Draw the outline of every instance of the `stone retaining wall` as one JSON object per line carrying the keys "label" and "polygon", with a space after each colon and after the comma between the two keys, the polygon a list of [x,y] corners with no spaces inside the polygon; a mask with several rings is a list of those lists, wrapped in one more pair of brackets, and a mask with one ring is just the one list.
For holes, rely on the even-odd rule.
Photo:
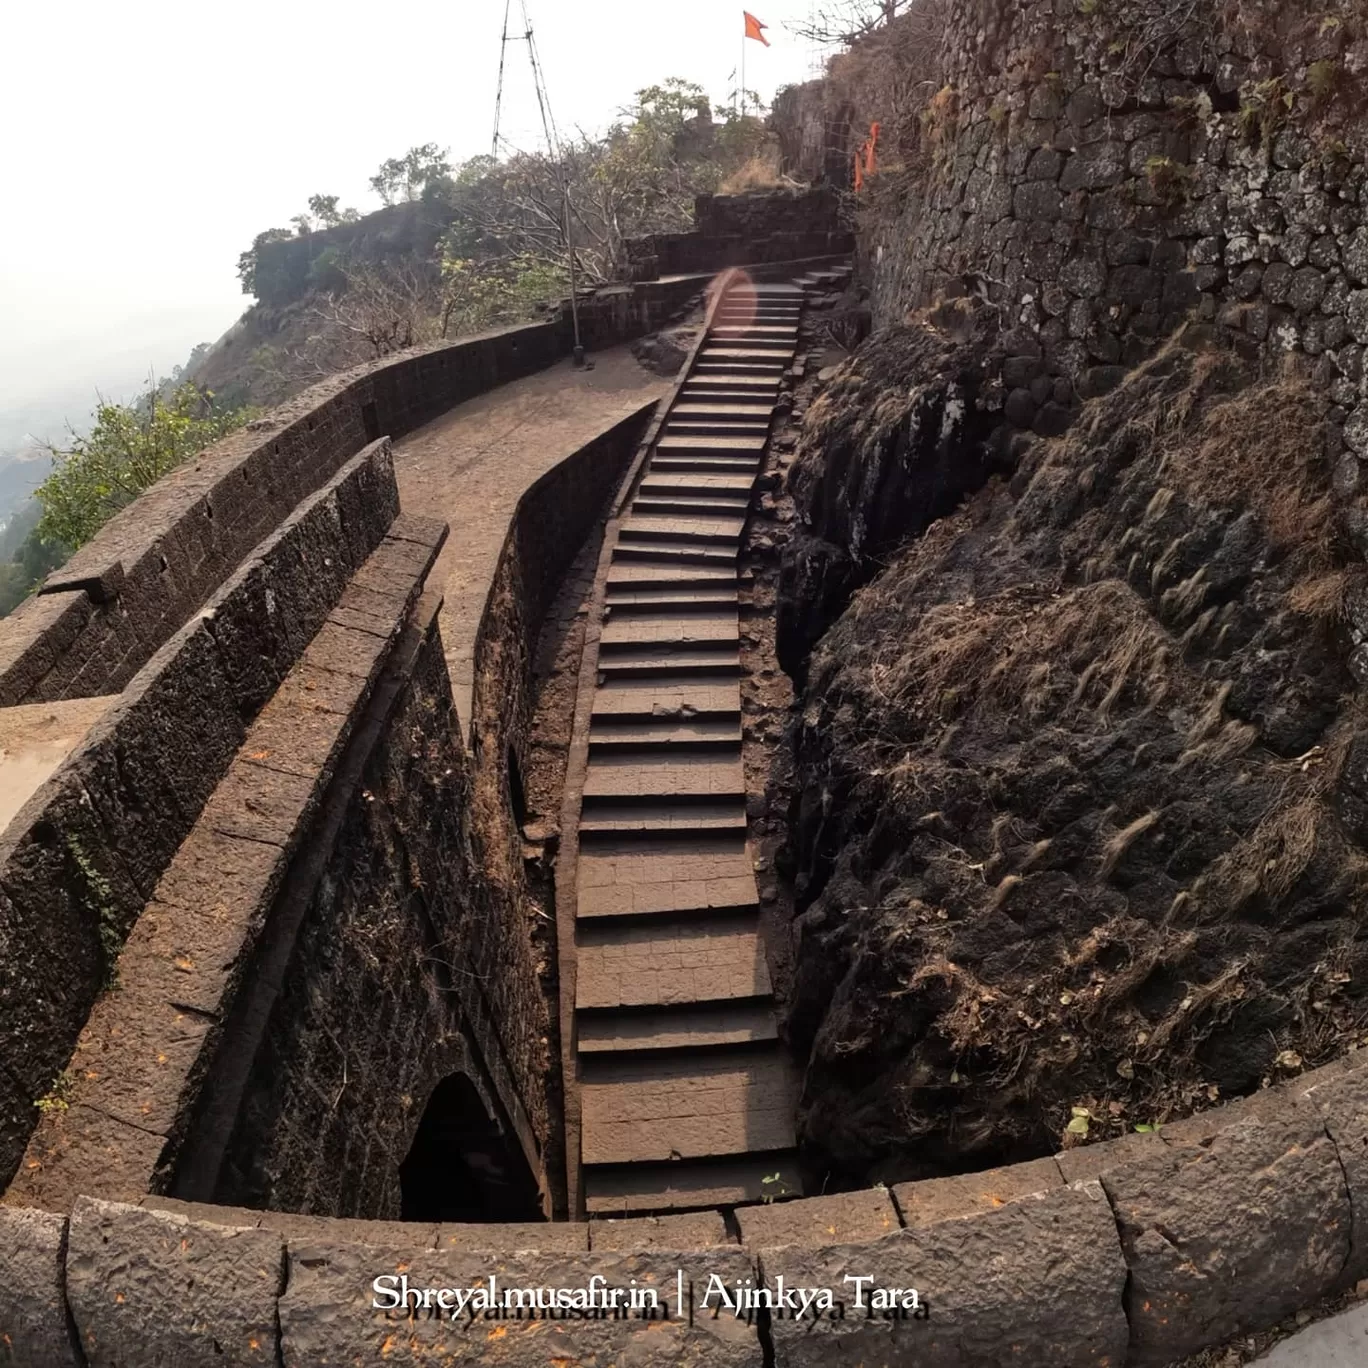
{"label": "stone retaining wall", "polygon": [[[1057,435],[1081,398],[1103,392],[1183,322],[1192,318],[1226,328],[1243,348],[1277,360],[1294,356],[1326,391],[1336,435],[1330,455],[1356,537],[1368,548],[1368,517],[1358,503],[1368,451],[1368,165],[1362,114],[1368,97],[1368,22],[1357,0],[1243,0],[1233,5],[1179,5],[1170,0],[967,0],[948,7],[939,60],[941,87],[903,127],[885,121],[881,169],[860,200],[859,252],[877,326],[892,324],[946,294],[981,293],[998,309],[1006,344],[1007,417],[1016,427]],[[796,168],[821,161],[813,139],[828,137],[824,153],[847,161],[863,131],[829,119],[822,88],[803,87],[775,105],[782,139]]]}
{"label": "stone retaining wall", "polygon": [[[415,1226],[291,1217],[146,1199],[140,1206],[77,1198],[66,1215],[0,1208],[0,1365],[153,1364],[545,1363],[553,1359],[740,1366],[877,1363],[887,1368],[997,1368],[1010,1361],[1062,1368],[1168,1364],[1199,1349],[1267,1326],[1368,1274],[1368,1063],[1353,1057],[1266,1092],[1173,1126],[986,1173],[738,1210],[729,1226],[717,1212],[653,1219],[528,1226]],[[585,1287],[596,1273],[615,1286],[655,1286],[671,1310],[669,1318],[644,1320],[403,1320],[373,1306],[372,1279],[406,1273],[412,1286],[467,1287],[496,1275],[501,1286]],[[732,1294],[738,1283],[828,1289],[845,1309],[817,1317],[712,1315],[700,1305],[714,1274]],[[926,1311],[915,1318],[856,1306],[857,1278],[880,1288],[916,1288]],[[694,1296],[694,1321],[672,1314],[679,1275]]]}
{"label": "stone retaining wall", "polygon": [[658,234],[627,242],[629,273],[634,281],[647,281],[682,273],[718,272],[729,267],[751,264],[796,263],[806,258],[849,256],[855,242],[841,219],[838,198],[828,189],[820,188],[802,193],[746,194],[727,196],[700,195],[695,202],[695,228],[691,232]]}
{"label": "stone retaining wall", "polygon": [[379,544],[398,509],[398,498],[389,443],[379,441],[352,458],[318,493],[307,499],[212,598],[205,610],[162,647],[70,756],[35,793],[0,836],[0,997],[0,1184],[13,1175],[35,1120],[34,1099],[46,1094],[66,1062],[126,936],[239,749],[253,720],[343,593],[347,580]]}

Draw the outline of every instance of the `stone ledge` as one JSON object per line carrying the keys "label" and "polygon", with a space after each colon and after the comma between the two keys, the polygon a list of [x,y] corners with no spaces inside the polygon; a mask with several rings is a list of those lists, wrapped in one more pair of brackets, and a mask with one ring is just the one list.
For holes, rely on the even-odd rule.
{"label": "stone ledge", "polygon": [[[898,1185],[892,1196],[882,1189],[737,1210],[736,1221],[755,1254],[734,1246],[720,1212],[559,1225],[444,1227],[293,1216],[145,1198],[140,1208],[79,1198],[72,1212],[70,1252],[63,1252],[64,1216],[0,1207],[0,1363],[65,1365],[63,1285],[92,1362],[202,1363],[209,1326],[240,1347],[244,1326],[279,1322],[286,1365],[369,1363],[388,1346],[388,1362],[544,1364],[548,1356],[653,1365],[757,1363],[758,1328],[726,1313],[693,1326],[567,1322],[496,1325],[473,1333],[440,1321],[393,1322],[369,1306],[371,1280],[391,1267],[419,1285],[467,1285],[493,1274],[502,1281],[580,1287],[593,1275],[660,1285],[682,1267],[699,1303],[714,1272],[733,1294],[737,1283],[825,1286],[848,1297],[845,1320],[774,1317],[769,1330],[777,1368],[875,1359],[886,1368],[994,1368],[1007,1360],[1067,1366],[1156,1364],[1267,1326],[1359,1275],[1368,1186],[1368,1060],[1352,1056],[1283,1085],[1167,1127],[980,1174]],[[930,1309],[929,1320],[857,1316],[846,1276],[876,1278],[881,1288],[915,1287]],[[147,1331],[159,1357],[118,1357],[143,1334],[152,1283],[189,1273],[187,1309]],[[262,1280],[279,1249],[289,1269],[288,1292],[264,1297]],[[879,1234],[889,1214],[907,1223]]]}

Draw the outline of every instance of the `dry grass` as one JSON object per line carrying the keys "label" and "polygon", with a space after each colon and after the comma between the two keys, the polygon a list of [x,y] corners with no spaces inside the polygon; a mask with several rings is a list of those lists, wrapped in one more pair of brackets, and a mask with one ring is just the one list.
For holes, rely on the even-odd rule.
{"label": "dry grass", "polygon": [[1132,822],[1109,839],[1104,846],[1098,874],[1099,880],[1108,880],[1126,853],[1135,842],[1159,822],[1161,814],[1157,811],[1150,811]]}
{"label": "dry grass", "polygon": [[783,174],[780,167],[780,149],[776,143],[767,146],[728,175],[719,185],[717,193],[725,195],[739,194],[758,191],[793,190],[801,188],[799,182]]}

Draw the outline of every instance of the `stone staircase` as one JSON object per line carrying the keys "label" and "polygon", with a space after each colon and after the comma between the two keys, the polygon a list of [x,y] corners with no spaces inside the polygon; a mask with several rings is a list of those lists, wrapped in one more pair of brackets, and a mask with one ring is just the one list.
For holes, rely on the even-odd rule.
{"label": "stone staircase", "polygon": [[795,358],[805,288],[833,285],[839,270],[780,285],[744,281],[728,290],[659,434],[622,520],[608,571],[578,836],[575,1014],[583,1200],[588,1215],[660,1212],[740,1203],[801,1191],[794,1156],[795,1079],[778,1037],[747,830],[741,711],[738,555],[784,374]]}

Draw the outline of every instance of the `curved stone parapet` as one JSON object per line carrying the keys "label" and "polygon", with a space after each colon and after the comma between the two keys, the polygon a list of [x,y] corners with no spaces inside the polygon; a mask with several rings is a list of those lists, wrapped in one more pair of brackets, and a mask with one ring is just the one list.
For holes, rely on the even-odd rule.
{"label": "curved stone parapet", "polygon": [[[1079,1368],[1162,1365],[1269,1325],[1368,1275],[1368,1060],[1352,1057],[1182,1123],[987,1172],[790,1202],[665,1217],[517,1226],[429,1226],[310,1218],[145,1199],[140,1206],[79,1198],[65,1214],[0,1207],[0,1362],[21,1365],[207,1364],[544,1364],[556,1361],[675,1365],[879,1363],[884,1368],[995,1368],[1009,1362]],[[664,1310],[653,1319],[560,1313],[545,1319],[442,1307],[435,1292],[411,1319],[388,1309],[396,1289],[624,1288],[654,1288]],[[762,1315],[752,1293],[762,1288],[785,1299]]]}

